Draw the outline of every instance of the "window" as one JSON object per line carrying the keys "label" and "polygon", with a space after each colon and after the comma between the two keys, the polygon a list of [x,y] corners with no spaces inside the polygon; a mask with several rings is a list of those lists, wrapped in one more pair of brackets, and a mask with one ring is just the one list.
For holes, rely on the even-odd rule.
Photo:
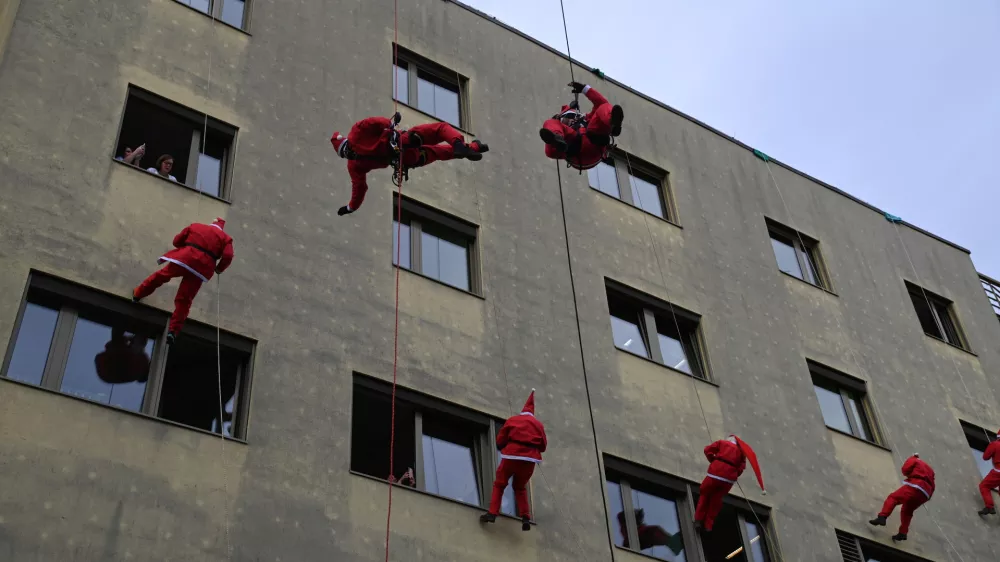
{"label": "window", "polygon": [[981,477],[985,477],[993,468],[992,463],[982,458],[985,451],[990,442],[994,441],[998,438],[996,434],[977,426],[965,422],[961,422],[962,427],[964,432],[973,457],[975,461]]}
{"label": "window", "polygon": [[[397,204],[394,198],[393,219],[393,264],[465,291],[479,294],[478,257],[476,246],[477,227],[460,219],[446,215],[414,201],[403,198],[402,225],[397,220]],[[401,243],[398,249],[399,261],[397,265],[397,240]]]}
{"label": "window", "polygon": [[1000,320],[1000,282],[992,279],[984,275],[980,275],[981,283],[987,295],[989,302],[998,318]]}
{"label": "window", "polygon": [[161,155],[172,156],[173,166],[169,173],[175,181],[214,197],[229,199],[229,179],[232,174],[232,155],[235,144],[236,128],[135,87],[130,87],[115,152],[116,157],[123,155],[126,149],[145,145],[145,154],[134,164],[142,169],[155,169]]}
{"label": "window", "polygon": [[[397,387],[396,412],[396,436],[394,450],[394,479],[403,485],[479,507],[488,507],[495,473],[499,460],[495,445],[495,436],[503,422],[478,413],[440,401],[418,393]],[[354,380],[352,419],[351,471],[381,479],[388,479],[391,424],[391,385],[356,373]],[[514,516],[515,510],[512,486],[507,486],[500,511]],[[408,473],[413,479],[404,478]]]}
{"label": "window", "polygon": [[930,562],[927,560],[881,544],[874,543],[839,530],[835,530],[842,557],[845,562]]}
{"label": "window", "polygon": [[618,349],[649,359],[683,373],[704,379],[708,376],[699,325],[701,317],[696,314],[608,280],[607,292],[613,341]]}
{"label": "window", "polygon": [[175,0],[190,7],[213,17],[231,26],[245,30],[249,28],[249,16],[246,0]]}
{"label": "window", "polygon": [[766,218],[766,222],[770,236],[772,248],[780,271],[821,288],[829,289],[830,285],[820,257],[817,241]]}
{"label": "window", "polygon": [[[3,372],[4,377],[109,406],[156,417],[214,433],[220,432],[218,377],[216,361],[216,328],[189,321],[167,354],[164,335],[170,314],[35,272],[30,275],[27,296],[21,308]],[[244,439],[254,342],[223,331],[219,342],[224,413],[221,423],[228,436]]]}
{"label": "window", "polygon": [[466,124],[465,111],[466,102],[462,95],[467,89],[468,80],[457,73],[405,49],[398,47],[398,62],[395,66],[393,93],[397,100],[448,123],[461,128]]}
{"label": "window", "polygon": [[876,433],[871,410],[866,393],[864,382],[814,362],[808,361],[809,368],[814,388],[825,423],[830,428],[880,445],[879,437]]}
{"label": "window", "polygon": [[[666,561],[685,562],[699,559],[694,547],[699,538],[690,519],[697,501],[698,485],[605,455],[606,481],[610,524],[614,531],[614,545]],[[727,560],[747,562],[770,562],[769,545],[762,525],[767,525],[767,509],[754,507],[752,513],[730,496],[716,520],[710,541],[701,541],[706,560]]]}
{"label": "window", "polygon": [[953,307],[951,301],[930,292],[918,286],[907,282],[906,286],[922,328],[927,335],[964,349],[968,349],[962,336],[956,319],[953,314]]}
{"label": "window", "polygon": [[667,173],[632,156],[625,157],[623,153],[617,153],[588,171],[589,184],[594,189],[618,199],[657,217],[673,221],[673,213],[665,192]]}

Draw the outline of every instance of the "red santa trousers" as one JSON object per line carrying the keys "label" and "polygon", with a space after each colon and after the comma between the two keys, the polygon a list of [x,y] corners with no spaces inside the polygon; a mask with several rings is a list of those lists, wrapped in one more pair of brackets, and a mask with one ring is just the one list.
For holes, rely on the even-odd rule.
{"label": "red santa trousers", "polygon": [[464,136],[460,133],[451,125],[447,123],[435,123],[431,124],[425,124],[412,127],[404,134],[401,140],[405,147],[408,143],[410,134],[416,133],[421,137],[422,145],[435,145],[443,142],[451,145],[458,141],[464,141]]}
{"label": "red santa trousers", "polygon": [[502,459],[496,473],[496,479],[494,485],[489,509],[490,513],[495,515],[499,514],[505,489],[509,480],[513,477],[513,487],[518,515],[531,518],[530,507],[528,499],[527,486],[535,468],[534,462],[506,459]]}
{"label": "red santa trousers", "polygon": [[695,521],[702,521],[705,531],[711,531],[714,524],[714,521],[722,509],[724,499],[734,484],[707,476],[706,476],[700,486],[699,495],[695,516]]}
{"label": "red santa trousers", "polygon": [[979,488],[986,507],[991,508],[995,508],[994,502],[991,491],[996,488],[1000,487],[1000,471],[995,470],[991,470],[981,482]]}
{"label": "red santa trousers", "polygon": [[881,517],[888,517],[897,505],[901,505],[901,508],[899,533],[904,534],[908,532],[910,522],[912,518],[914,511],[930,499],[920,490],[911,486],[904,485],[888,496],[879,515]]}
{"label": "red santa trousers", "polygon": [[202,284],[201,280],[189,271],[174,263],[168,262],[165,267],[155,272],[146,279],[136,288],[134,295],[139,298],[144,298],[152,294],[155,290],[175,277],[181,277],[181,282],[175,297],[175,308],[169,323],[169,331],[175,334],[179,333],[188,316],[192,303]]}

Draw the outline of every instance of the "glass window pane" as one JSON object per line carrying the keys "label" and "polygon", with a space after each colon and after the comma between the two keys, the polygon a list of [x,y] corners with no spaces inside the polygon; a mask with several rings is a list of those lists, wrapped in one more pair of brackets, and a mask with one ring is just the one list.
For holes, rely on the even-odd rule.
{"label": "glass window pane", "polygon": [[850,426],[840,393],[814,385],[815,392],[819,401],[825,424],[829,427],[851,434]]}
{"label": "glass window pane", "polygon": [[865,418],[863,415],[863,408],[856,397],[850,397],[848,401],[855,424],[861,433],[858,437],[871,441],[872,437]]}
{"label": "glass window pane", "polygon": [[943,303],[935,302],[934,306],[941,324],[944,330],[945,335],[944,339],[948,342],[954,345],[961,345],[956,328],[953,322],[950,314],[948,305]]}
{"label": "glass window pane", "polygon": [[32,303],[27,303],[19,329],[10,364],[6,376],[9,378],[37,385],[41,384],[44,369],[46,362],[58,315],[56,310]]}
{"label": "glass window pane", "polygon": [[418,109],[431,115],[435,115],[435,84],[423,79],[418,73],[417,83],[418,87],[417,96],[417,104]]}
{"label": "glass window pane", "polygon": [[939,338],[943,338],[935,320],[927,299],[919,289],[910,293],[911,300],[913,304],[923,330],[927,334]]}
{"label": "glass window pane", "polygon": [[197,180],[196,188],[205,193],[218,197],[220,196],[221,168],[221,162],[219,159],[200,152],[197,171]]}
{"label": "glass window pane", "polygon": [[424,434],[422,439],[423,447],[423,466],[426,491],[474,505],[481,505],[473,455],[471,448]]}
{"label": "glass window pane", "polygon": [[[658,333],[658,341],[665,365],[689,374],[693,374],[691,366],[685,349],[681,342],[676,338],[675,334],[667,335],[662,333]],[[672,333],[676,330],[668,330]]]}
{"label": "glass window pane", "polygon": [[635,516],[641,552],[650,556],[673,562],[682,562],[687,561],[680,529],[676,502],[633,489],[632,494],[632,503],[635,510]]}
{"label": "glass window pane", "polygon": [[223,0],[222,13],[221,19],[226,23],[238,28],[243,28],[243,24],[245,7],[245,0]]}
{"label": "glass window pane", "polygon": [[983,460],[982,455],[983,457],[984,450],[974,448],[971,448],[973,456],[977,464],[981,476],[985,478],[986,476],[993,468],[992,462],[987,460]]}
{"label": "glass window pane", "polygon": [[588,170],[589,183],[591,187],[619,199],[621,198],[617,177],[617,171],[613,163],[609,163],[605,161],[600,163],[595,167]]}
{"label": "glass window pane", "polygon": [[457,92],[435,84],[435,116],[442,120],[457,126],[461,125],[460,118],[459,97]]}
{"label": "glass window pane", "polygon": [[803,280],[803,274],[796,256],[796,252],[791,241],[786,239],[777,237],[778,236],[772,233],[771,238],[772,246],[780,271],[787,273]]}
{"label": "glass window pane", "polygon": [[445,283],[464,290],[469,290],[469,274],[468,265],[467,248],[443,239],[438,239],[439,244],[438,248],[440,275],[439,279]]}
{"label": "glass window pane", "polygon": [[409,82],[407,65],[404,63],[398,66],[394,75],[394,94],[397,100],[403,103],[409,103],[409,97],[408,92]]}
{"label": "glass window pane", "polygon": [[663,208],[661,203],[659,186],[637,177],[630,175],[629,177],[632,193],[633,201],[636,206],[649,213],[662,218],[664,217]]}
{"label": "glass window pane", "polygon": [[65,393],[101,403],[136,411],[141,409],[153,346],[153,338],[125,331],[123,327],[115,327],[80,317],[76,323],[66,368],[60,390]]}
{"label": "glass window pane", "polygon": [[747,520],[746,525],[747,536],[750,542],[751,562],[769,562],[766,553],[765,538],[761,532],[758,525],[754,522]]}
{"label": "glass window pane", "polygon": [[613,315],[610,317],[611,321],[614,343],[617,348],[627,351],[645,358],[650,358],[639,328],[635,321],[637,319],[627,320]]}
{"label": "glass window pane", "polygon": [[177,0],[182,3],[190,6],[195,9],[207,14],[209,13],[210,4],[210,0]]}
{"label": "glass window pane", "polygon": [[422,230],[421,235],[421,271],[424,275],[440,280],[441,276],[438,238]]}
{"label": "glass window pane", "polygon": [[814,285],[820,285],[819,278],[813,254],[813,250],[807,250],[802,255],[807,267],[805,280]]}
{"label": "glass window pane", "polygon": [[[410,226],[407,224],[402,224],[402,232],[398,232],[400,226],[394,219],[393,224],[393,231],[392,235],[393,239],[392,261],[394,265],[400,265],[404,268],[409,269],[411,268]],[[399,242],[398,255],[401,264],[397,264],[397,241]]]}
{"label": "glass window pane", "polygon": [[620,485],[616,482],[606,481],[609,506],[609,515],[611,527],[617,530],[615,534],[615,545],[628,548],[629,546],[626,522]]}

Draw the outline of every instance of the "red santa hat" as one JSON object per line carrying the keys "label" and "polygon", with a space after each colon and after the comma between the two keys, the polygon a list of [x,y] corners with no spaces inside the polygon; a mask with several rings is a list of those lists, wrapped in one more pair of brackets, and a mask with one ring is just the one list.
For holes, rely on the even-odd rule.
{"label": "red santa hat", "polygon": [[212,223],[212,224],[218,226],[220,229],[224,229],[226,221],[222,218],[221,217],[217,217]]}
{"label": "red santa hat", "polygon": [[535,410],[534,395],[535,389],[532,390],[524,405],[521,412],[522,414],[527,413],[533,416]]}
{"label": "red santa hat", "polygon": [[334,148],[337,152],[340,157],[345,157],[345,150],[347,146],[347,138],[343,136],[338,132],[334,132],[331,138],[331,142]]}
{"label": "red santa hat", "polygon": [[731,438],[735,439],[737,445],[743,453],[751,466],[754,472],[761,489],[766,493],[760,468],[757,457],[753,449],[745,442],[735,435],[730,435]]}

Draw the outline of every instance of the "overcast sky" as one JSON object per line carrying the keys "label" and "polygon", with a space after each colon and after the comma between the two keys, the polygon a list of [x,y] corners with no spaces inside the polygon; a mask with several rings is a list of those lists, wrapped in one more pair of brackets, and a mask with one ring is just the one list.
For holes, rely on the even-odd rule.
{"label": "overcast sky", "polygon": [[[978,271],[1000,279],[1000,231],[995,223],[1000,194],[1000,0],[841,0],[820,2],[796,0],[612,0],[565,0],[573,58],[602,70],[615,79],[676,108],[788,164],[970,250]],[[558,0],[463,0],[469,4],[554,47],[566,51]]]}

